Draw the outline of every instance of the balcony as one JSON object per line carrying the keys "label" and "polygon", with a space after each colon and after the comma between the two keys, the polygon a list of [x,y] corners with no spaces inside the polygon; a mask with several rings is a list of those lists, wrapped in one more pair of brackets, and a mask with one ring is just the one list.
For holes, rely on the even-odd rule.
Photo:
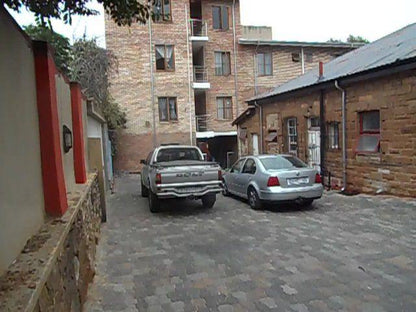
{"label": "balcony", "polygon": [[206,66],[202,66],[197,65],[193,67],[193,80],[192,87],[195,89],[210,89],[210,84],[208,81],[208,74]]}
{"label": "balcony", "polygon": [[190,40],[193,41],[208,41],[207,26],[207,22],[200,19],[190,19]]}

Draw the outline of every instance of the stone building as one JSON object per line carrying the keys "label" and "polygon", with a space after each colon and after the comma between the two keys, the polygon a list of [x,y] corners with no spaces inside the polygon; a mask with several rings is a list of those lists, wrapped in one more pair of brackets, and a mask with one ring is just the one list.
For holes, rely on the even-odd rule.
{"label": "stone building", "polygon": [[273,90],[248,100],[249,107],[232,123],[237,125],[242,154],[263,153],[293,153],[322,172],[325,178],[325,184],[335,188],[344,188],[349,192],[384,193],[409,196],[416,196],[414,185],[416,179],[416,24],[412,24],[370,44],[343,55],[306,73],[300,77],[278,86]]}
{"label": "stone building", "polygon": [[208,143],[211,154],[223,167],[229,166],[237,156],[237,130],[231,123],[246,107],[246,99],[296,77],[322,61],[326,62],[356,47],[350,44],[291,42],[272,41],[271,29],[267,27],[241,26],[239,1],[225,0],[164,0],[154,7],[157,19],[145,25],[134,25],[130,27],[118,27],[110,18],[106,17],[106,38],[107,48],[113,51],[119,61],[118,72],[111,77],[111,94],[127,113],[127,127],[119,135],[119,149],[115,164],[116,170],[135,171],[140,169],[139,161],[147,156],[151,149],[159,144],[171,142],[186,144]]}

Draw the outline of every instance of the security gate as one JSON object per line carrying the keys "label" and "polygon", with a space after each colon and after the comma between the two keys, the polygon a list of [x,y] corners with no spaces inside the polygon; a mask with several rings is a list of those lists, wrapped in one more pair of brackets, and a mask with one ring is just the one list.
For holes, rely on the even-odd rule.
{"label": "security gate", "polygon": [[309,119],[308,142],[308,164],[309,166],[315,168],[319,173],[320,171],[320,133],[319,120],[317,117],[313,117]]}

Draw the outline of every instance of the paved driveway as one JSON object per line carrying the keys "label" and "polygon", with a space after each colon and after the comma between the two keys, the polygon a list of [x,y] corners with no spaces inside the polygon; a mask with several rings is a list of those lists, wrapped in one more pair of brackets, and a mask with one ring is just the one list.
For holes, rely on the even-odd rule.
{"label": "paved driveway", "polygon": [[201,209],[199,202],[170,202],[165,213],[151,214],[147,207],[147,201],[139,196],[139,176],[124,176],[116,181],[117,193],[109,199],[108,223],[103,226],[98,251],[97,274],[90,289],[87,311],[410,311],[416,311],[416,201],[358,196],[348,197],[331,193],[314,203],[314,208],[307,210],[285,207],[263,211],[254,211],[244,202],[234,198],[224,198],[221,194],[212,210]]}

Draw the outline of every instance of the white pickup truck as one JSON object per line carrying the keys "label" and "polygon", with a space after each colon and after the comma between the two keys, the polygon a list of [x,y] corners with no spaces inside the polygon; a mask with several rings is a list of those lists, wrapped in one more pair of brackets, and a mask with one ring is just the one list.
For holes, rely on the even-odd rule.
{"label": "white pickup truck", "polygon": [[216,194],[222,192],[222,169],[217,163],[205,161],[199,148],[193,146],[171,145],[159,147],[150,152],[146,160],[140,160],[143,165],[141,173],[141,193],[143,197],[148,197],[150,212],[158,212],[160,209],[160,203],[161,199],[176,198],[202,199],[202,203],[205,208],[211,208],[215,204],[216,198]]}

